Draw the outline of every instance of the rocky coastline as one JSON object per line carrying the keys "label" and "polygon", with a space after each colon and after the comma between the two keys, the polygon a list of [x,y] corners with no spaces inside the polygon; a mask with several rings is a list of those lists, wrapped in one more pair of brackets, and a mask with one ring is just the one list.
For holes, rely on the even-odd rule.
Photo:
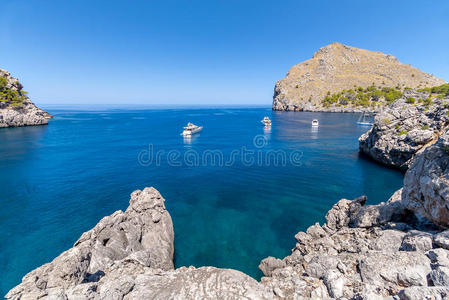
{"label": "rocky coastline", "polygon": [[175,270],[173,266],[174,237],[172,221],[164,205],[164,199],[153,187],[132,193],[129,207],[125,212],[119,211],[103,219],[91,230],[83,234],[73,247],[50,262],[27,274],[19,285],[14,288],[6,295],[6,299],[33,299],[45,297],[52,299],[327,299],[447,299],[449,295],[449,220],[449,131],[445,131],[435,143],[416,153],[405,176],[404,186],[385,202],[375,205],[365,205],[367,198],[362,196],[353,200],[341,199],[330,209],[322,226],[318,223],[295,235],[297,243],[290,255],[282,259],[268,257],[261,262],[259,267],[265,275],[260,282],[238,271],[211,267],[182,267]]}
{"label": "rocky coastline", "polygon": [[[377,114],[374,119],[374,123],[371,129],[359,138],[359,147],[361,152],[367,155],[376,161],[389,167],[399,168],[404,171],[408,169],[415,155],[430,145],[436,142],[449,126],[449,96],[445,96],[437,98],[432,98],[428,92],[419,92],[412,90],[406,93],[402,98],[397,100]],[[412,103],[411,98],[415,102],[419,99],[424,99],[423,102]]]}
{"label": "rocky coastline", "polygon": [[25,126],[44,125],[48,125],[48,120],[52,117],[50,114],[39,108],[27,97],[22,85],[17,78],[12,77],[8,71],[1,69],[0,70],[0,128]]}

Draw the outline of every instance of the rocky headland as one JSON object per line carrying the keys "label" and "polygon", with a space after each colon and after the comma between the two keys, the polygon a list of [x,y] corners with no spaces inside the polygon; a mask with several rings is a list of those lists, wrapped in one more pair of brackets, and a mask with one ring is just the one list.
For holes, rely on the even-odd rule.
{"label": "rocky headland", "polygon": [[359,143],[360,151],[377,161],[387,166],[399,168],[403,170],[408,169],[413,157],[428,146],[437,141],[439,136],[449,127],[449,83],[441,86],[418,91],[414,90],[407,90],[402,97],[385,108],[374,117],[374,124],[370,130],[359,138]]}
{"label": "rocky headland", "polygon": [[338,43],[333,43],[318,50],[311,59],[291,67],[286,76],[275,84],[272,110],[299,111],[318,111],[343,112],[376,111],[395,100],[407,88],[423,88],[442,85],[445,81],[427,73],[421,71],[409,65],[400,63],[394,56],[378,52],[355,48]]}
{"label": "rocky headland", "polygon": [[22,85],[17,78],[12,77],[8,71],[0,69],[0,128],[5,127],[30,126],[35,125],[44,125],[48,124],[48,119],[52,117],[50,114],[35,106],[33,102],[28,98],[27,94],[23,89]]}
{"label": "rocky headland", "polygon": [[448,299],[449,295],[449,157],[449,131],[445,130],[435,143],[416,153],[405,176],[404,186],[385,202],[375,205],[365,205],[367,198],[362,196],[353,200],[341,199],[326,214],[326,223],[322,226],[318,223],[295,235],[296,245],[289,256],[282,259],[268,257],[261,262],[259,267],[265,275],[260,282],[238,271],[211,267],[182,267],[177,269],[173,267],[174,236],[171,218],[164,205],[164,199],[154,188],[147,188],[132,193],[129,207],[125,212],[119,211],[103,219],[91,230],[83,234],[73,247],[50,262],[27,274],[19,285],[14,288],[6,295],[6,299],[34,299],[46,297],[52,299]]}

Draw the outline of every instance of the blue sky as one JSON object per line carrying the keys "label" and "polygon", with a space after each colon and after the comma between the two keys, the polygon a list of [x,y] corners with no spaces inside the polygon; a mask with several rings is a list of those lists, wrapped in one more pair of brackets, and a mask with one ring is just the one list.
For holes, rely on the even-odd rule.
{"label": "blue sky", "polygon": [[410,64],[449,81],[449,1],[246,1],[242,0],[212,1],[175,1],[169,0],[149,1],[119,1],[9,0],[0,2],[0,24],[1,28],[0,67],[7,69],[22,81],[32,100],[39,104],[146,104],[150,105],[197,104],[271,104],[274,83],[285,75],[290,66],[310,58],[317,49],[335,41],[361,48],[382,51],[398,57],[401,62]]}

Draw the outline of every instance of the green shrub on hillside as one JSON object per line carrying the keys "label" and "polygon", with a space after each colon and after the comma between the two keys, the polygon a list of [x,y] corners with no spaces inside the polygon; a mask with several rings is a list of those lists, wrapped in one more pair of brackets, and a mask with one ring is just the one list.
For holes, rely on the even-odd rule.
{"label": "green shrub on hillside", "polygon": [[449,83],[445,84],[442,85],[438,86],[437,86],[430,88],[425,88],[418,90],[420,91],[424,91],[428,92],[432,94],[437,94],[445,96],[449,96]]}
{"label": "green shrub on hillside", "polygon": [[406,99],[406,103],[413,104],[415,103],[415,98],[413,97],[409,97]]}
{"label": "green shrub on hillside", "polygon": [[24,91],[20,89],[18,90],[13,90],[9,88],[7,88],[8,82],[7,78],[3,77],[0,77],[0,102],[5,102],[11,106],[14,107],[20,107],[27,98],[27,92]]}
{"label": "green shrub on hillside", "polygon": [[434,103],[433,102],[433,101],[431,97],[429,97],[425,99],[423,103],[424,103],[424,105],[428,106]]}
{"label": "green shrub on hillside", "polygon": [[350,89],[341,91],[342,92],[331,94],[329,90],[327,94],[322,101],[322,103],[325,107],[329,107],[332,105],[346,105],[351,104],[355,106],[359,106],[368,107],[370,106],[375,107],[377,102],[384,99],[388,104],[398,99],[403,96],[403,93],[393,88],[383,87],[385,88],[377,88],[374,84],[364,89],[360,86],[354,89]]}

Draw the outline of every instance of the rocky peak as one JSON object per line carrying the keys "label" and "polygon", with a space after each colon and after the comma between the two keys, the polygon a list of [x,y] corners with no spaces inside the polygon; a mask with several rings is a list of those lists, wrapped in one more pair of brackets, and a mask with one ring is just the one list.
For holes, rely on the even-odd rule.
{"label": "rocky peak", "polygon": [[273,105],[273,110],[342,111],[356,111],[364,108],[357,101],[336,103],[330,107],[324,105],[323,100],[328,93],[335,94],[347,89],[366,88],[374,84],[379,88],[389,88],[398,87],[403,91],[406,87],[413,88],[424,88],[443,84],[444,80],[423,72],[409,65],[400,63],[394,56],[378,52],[361,49],[335,42],[316,51],[311,59],[291,67],[285,78],[277,82],[275,86]]}

